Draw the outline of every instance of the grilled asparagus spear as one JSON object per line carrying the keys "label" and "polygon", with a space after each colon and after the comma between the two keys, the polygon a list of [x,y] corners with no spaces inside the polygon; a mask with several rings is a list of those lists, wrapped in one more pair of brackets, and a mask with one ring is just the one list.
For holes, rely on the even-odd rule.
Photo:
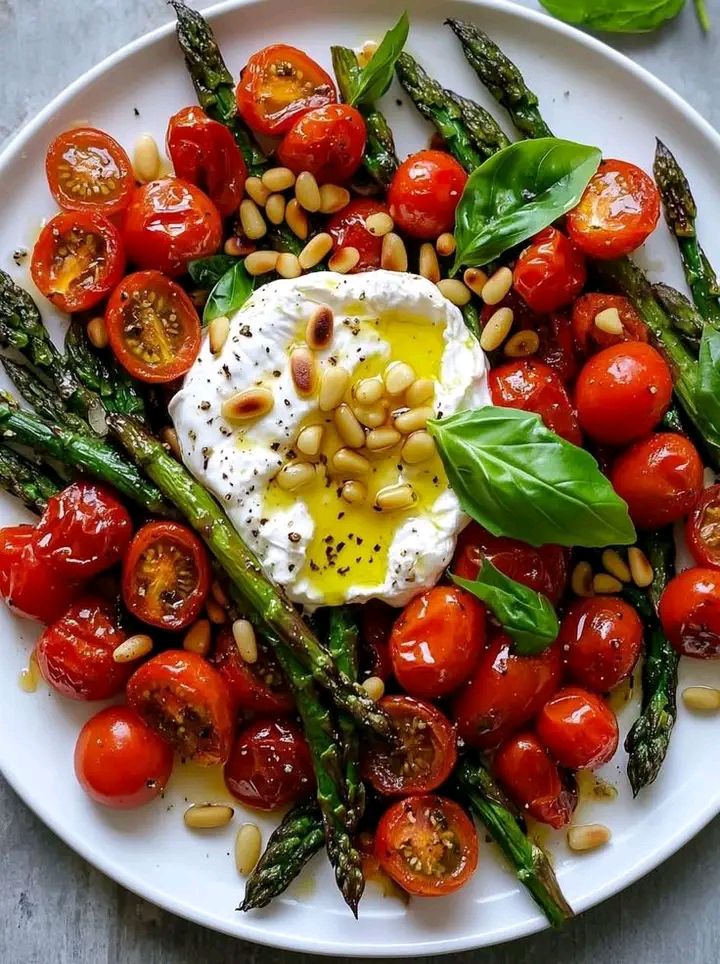
{"label": "grilled asparagus spear", "polygon": [[14,450],[0,445],[0,487],[20,500],[29,510],[39,514],[44,510],[48,499],[62,488],[62,483],[52,470],[18,454]]}
{"label": "grilled asparagus spear", "polygon": [[[331,608],[329,616],[328,649],[339,669],[353,681],[357,680],[359,625],[350,606]],[[338,723],[343,744],[345,772],[350,823],[353,828],[357,826],[364,810],[365,793],[359,770],[360,741],[357,729],[352,719],[345,714],[339,714]]]}

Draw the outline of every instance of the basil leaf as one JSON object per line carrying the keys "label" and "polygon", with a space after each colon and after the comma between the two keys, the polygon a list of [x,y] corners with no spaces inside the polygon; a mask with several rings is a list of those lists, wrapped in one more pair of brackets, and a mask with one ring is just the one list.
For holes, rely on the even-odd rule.
{"label": "basil leaf", "polygon": [[461,412],[447,418],[428,422],[428,429],[435,440],[451,485],[465,512],[495,535],[515,538],[535,546],[552,543],[568,546],[601,547],[616,544],[633,544],[635,532],[624,501],[618,496],[589,453],[557,436],[545,426],[537,415],[516,409],[488,406],[481,409]]}
{"label": "basil leaf", "polygon": [[600,31],[626,33],[651,31],[677,16],[685,5],[685,0],[540,0],[543,7],[560,20]]}
{"label": "basil leaf", "polygon": [[252,293],[254,284],[253,278],[247,273],[242,260],[234,258],[234,263],[230,269],[223,274],[210,293],[203,314],[203,324],[207,324],[215,318],[233,313],[245,303]]}
{"label": "basil leaf", "polygon": [[720,331],[707,324],[703,328],[698,358],[697,379],[695,401],[702,424],[703,432],[711,443],[720,444]]}
{"label": "basil leaf", "polygon": [[601,158],[600,149],[554,138],[541,138],[514,143],[491,156],[469,177],[456,211],[455,234],[457,245],[456,259],[451,273],[455,273],[461,266],[481,266],[496,258],[511,247],[535,235],[577,205],[589,181],[598,168]]}
{"label": "basil leaf", "polygon": [[236,262],[238,258],[222,254],[193,260],[188,263],[187,270],[193,282],[205,289],[211,289],[220,279]]}
{"label": "basil leaf", "polygon": [[532,655],[544,651],[555,641],[559,633],[559,622],[554,608],[547,597],[510,578],[500,571],[488,559],[484,559],[477,578],[473,581],[450,574],[451,580],[460,587],[471,593],[486,604],[503,628],[513,638],[519,655]]}
{"label": "basil leaf", "polygon": [[396,25],[387,32],[377,49],[368,63],[361,71],[350,101],[352,105],[366,104],[371,105],[387,91],[393,78],[395,63],[405,44],[409,31],[409,18],[404,11]]}

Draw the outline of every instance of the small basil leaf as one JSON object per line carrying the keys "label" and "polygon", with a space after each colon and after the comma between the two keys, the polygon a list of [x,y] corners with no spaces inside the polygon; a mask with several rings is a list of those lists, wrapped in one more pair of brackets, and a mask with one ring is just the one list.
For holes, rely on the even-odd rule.
{"label": "small basil leaf", "polygon": [[387,91],[393,78],[395,63],[405,44],[409,31],[409,18],[404,11],[397,23],[385,35],[369,62],[361,71],[350,101],[352,105],[364,104],[371,105]]}
{"label": "small basil leaf", "polygon": [[720,331],[706,324],[703,328],[699,352],[697,373],[696,404],[703,425],[703,433],[711,443],[720,444]]}
{"label": "small basil leaf", "polygon": [[450,575],[451,580],[457,585],[474,595],[486,604],[505,631],[515,641],[517,652],[521,655],[532,655],[545,651],[556,639],[559,632],[559,622],[554,608],[547,597],[508,577],[499,570],[487,559],[483,559],[477,578],[473,581]]}
{"label": "small basil leaf", "polygon": [[428,422],[428,429],[435,440],[451,486],[465,512],[495,535],[515,538],[535,546],[552,543],[568,546],[601,547],[616,544],[633,544],[636,532],[629,517],[626,503],[617,495],[591,455],[551,432],[535,414],[509,408],[488,406],[481,409],[461,412],[447,418]]}
{"label": "small basil leaf", "polygon": [[685,0],[540,0],[543,7],[560,20],[600,31],[627,33],[651,31],[677,16],[685,5]]}
{"label": "small basil leaf", "polygon": [[577,205],[588,183],[598,168],[601,158],[600,149],[554,138],[541,138],[514,143],[488,158],[468,179],[456,211],[455,232],[457,251],[452,274],[462,266],[481,266],[496,258],[513,246],[535,235]]}
{"label": "small basil leaf", "polygon": [[230,269],[225,272],[212,290],[206,303],[203,315],[203,325],[218,317],[234,313],[245,303],[252,293],[254,282],[252,277],[247,273],[242,260],[234,259],[234,263]]}
{"label": "small basil leaf", "polygon": [[220,279],[236,263],[237,258],[223,254],[219,254],[189,261],[187,269],[192,280],[202,288],[208,290],[212,288]]}

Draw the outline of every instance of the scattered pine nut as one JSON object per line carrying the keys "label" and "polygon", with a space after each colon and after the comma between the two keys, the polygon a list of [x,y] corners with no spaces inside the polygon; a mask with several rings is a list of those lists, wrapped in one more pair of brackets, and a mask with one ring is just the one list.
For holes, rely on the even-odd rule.
{"label": "scattered pine nut", "polygon": [[295,175],[289,168],[283,167],[277,167],[267,170],[262,176],[261,181],[266,190],[272,193],[281,192],[287,190],[295,185],[296,181]]}
{"label": "scattered pine nut", "polygon": [[259,177],[251,176],[246,179],[245,186],[245,192],[259,207],[264,207],[267,201],[270,196],[271,192],[263,183]]}
{"label": "scattered pine nut", "polygon": [[315,357],[311,350],[303,345],[292,350],[290,357],[290,368],[292,380],[298,395],[302,398],[308,398],[316,393],[318,381],[318,371]]}
{"label": "scattered pine nut", "polygon": [[588,825],[570,827],[567,832],[567,839],[570,849],[577,852],[583,852],[593,850],[608,843],[611,838],[611,831],[605,826],[601,824],[590,824]]}
{"label": "scattered pine nut", "polygon": [[408,260],[407,251],[404,243],[400,236],[392,232],[383,236],[381,255],[381,267],[386,270],[404,272],[408,271]]}
{"label": "scattered pine nut", "polygon": [[299,277],[302,273],[302,269],[298,258],[295,254],[288,252],[281,252],[278,257],[275,269],[281,278],[290,279]]}
{"label": "scattered pine nut", "polygon": [[252,665],[258,661],[258,650],[255,632],[253,625],[247,619],[238,619],[233,622],[232,631],[234,640],[239,653],[244,662]]}
{"label": "scattered pine nut", "polygon": [[342,401],[350,382],[350,373],[343,366],[331,366],[324,369],[320,383],[318,406],[321,412],[329,412],[336,408]]}
{"label": "scattered pine nut", "polygon": [[482,293],[488,278],[485,272],[478,268],[466,268],[463,276],[463,280],[466,286],[475,294],[479,297],[482,297]]}
{"label": "scattered pine nut", "polygon": [[366,679],[361,685],[371,699],[376,702],[384,696],[385,686],[383,681],[380,677],[372,676]]}
{"label": "scattered pine nut", "polygon": [[318,305],[312,313],[307,323],[305,335],[308,346],[315,351],[320,351],[328,348],[332,340],[334,331],[334,316],[330,307],[326,305]]}
{"label": "scattered pine nut", "polygon": [[313,174],[307,171],[303,171],[297,178],[295,184],[295,195],[296,199],[302,208],[311,213],[319,212],[321,205],[321,197],[319,188],[316,180]]}
{"label": "scattered pine nut", "polygon": [[262,846],[262,839],[259,827],[253,823],[245,823],[239,828],[235,842],[235,861],[238,872],[243,876],[247,876],[252,872],[259,860]]}
{"label": "scattered pine nut", "polygon": [[413,408],[419,406],[433,398],[435,391],[435,383],[433,379],[427,378],[419,378],[410,387],[406,389],[405,396],[406,401],[409,407]]}
{"label": "scattered pine nut", "polygon": [[257,240],[263,237],[267,231],[267,226],[260,212],[259,208],[253,200],[246,198],[241,202],[239,211],[240,221],[243,232],[248,239],[253,240]]}
{"label": "scattered pine nut", "polygon": [[453,304],[458,307],[462,307],[470,302],[471,296],[471,292],[460,280],[447,278],[442,280],[437,284],[437,288],[444,297]]}
{"label": "scattered pine nut", "polygon": [[138,634],[129,637],[117,646],[113,652],[113,660],[117,663],[123,663],[132,662],[142,658],[150,653],[153,647],[153,642],[150,636],[143,634]]}
{"label": "scattered pine nut", "polygon": [[394,227],[394,222],[391,216],[384,212],[378,212],[368,216],[365,220],[365,226],[367,231],[374,236],[379,237],[383,237],[392,231]]}
{"label": "scattered pine nut", "polygon": [[436,450],[434,440],[430,434],[422,429],[409,435],[402,448],[401,452],[401,456],[404,462],[408,464],[417,464],[432,458]]}
{"label": "scattered pine nut", "polygon": [[487,352],[493,351],[499,348],[508,336],[512,328],[514,317],[513,311],[508,307],[502,307],[497,309],[489,319],[482,330],[480,338],[480,344],[483,350]]}
{"label": "scattered pine nut", "polygon": [[332,250],[333,240],[329,233],[321,232],[313,237],[305,246],[299,256],[299,261],[303,270],[307,270],[313,267],[325,258],[328,253]]}
{"label": "scattered pine nut", "polygon": [[268,220],[275,225],[279,225],[283,223],[285,217],[286,199],[282,194],[274,193],[268,199],[265,208],[265,213]]}
{"label": "scattered pine nut", "polygon": [[377,50],[379,45],[376,41],[370,40],[364,43],[356,55],[360,68],[367,66]]}
{"label": "scattered pine nut", "polygon": [[333,184],[325,184],[320,187],[321,208],[320,209],[321,213],[326,214],[336,213],[344,208],[349,204],[350,198],[350,194],[347,189]]}
{"label": "scattered pine nut", "polygon": [[251,276],[257,276],[271,272],[275,270],[277,266],[279,258],[279,253],[272,251],[256,251],[246,256],[244,264],[247,271]]}
{"label": "scattered pine nut", "polygon": [[437,238],[436,245],[436,252],[442,257],[448,257],[455,253],[456,247],[456,242],[452,233],[447,232],[442,234]]}
{"label": "scattered pine nut", "polygon": [[377,428],[383,425],[387,418],[387,409],[384,404],[380,403],[370,406],[363,406],[357,405],[353,407],[353,412],[360,423],[366,427],[372,429]]}
{"label": "scattered pine nut", "polygon": [[397,430],[389,426],[384,426],[371,430],[368,434],[365,443],[368,450],[373,451],[382,451],[391,448],[401,441],[402,436]]}
{"label": "scattered pine nut", "polygon": [[103,317],[98,316],[91,319],[87,324],[87,335],[89,340],[94,347],[98,349],[103,349],[107,347],[109,342],[107,328]]}
{"label": "scattered pine nut", "polygon": [[364,502],[367,497],[367,490],[363,483],[356,480],[351,480],[344,483],[341,490],[341,497],[349,504],[359,504]]}
{"label": "scattered pine nut", "polygon": [[361,405],[372,405],[379,401],[382,397],[384,392],[384,385],[382,380],[378,377],[363,378],[355,384],[353,388],[353,398]]}
{"label": "scattered pine nut", "polygon": [[330,258],[328,262],[328,268],[333,271],[344,274],[348,273],[356,267],[360,259],[360,254],[357,248],[351,246],[347,246],[336,250]]}
{"label": "scattered pine nut", "polygon": [[593,575],[590,563],[586,561],[581,561],[574,567],[571,578],[571,586],[572,590],[576,595],[584,598],[588,598],[594,595],[593,580]]}
{"label": "scattered pine nut", "polygon": [[334,411],[334,423],[340,437],[345,446],[355,449],[362,447],[365,442],[365,432],[360,422],[359,422],[349,406],[345,403],[341,403]]}
{"label": "scattered pine nut", "polygon": [[216,355],[222,350],[227,340],[230,329],[230,322],[227,316],[220,316],[213,319],[210,323],[208,329],[209,344],[211,352]]}
{"label": "scattered pine nut", "polygon": [[260,417],[270,412],[274,406],[274,398],[272,393],[268,388],[256,387],[235,393],[222,404],[221,411],[222,416],[230,421],[246,421]]}
{"label": "scattered pine nut", "polygon": [[225,805],[207,803],[191,805],[184,813],[184,822],[187,827],[193,829],[214,829],[226,826],[233,819],[234,811],[232,807]]}
{"label": "scattered pine nut", "polygon": [[384,379],[385,389],[389,395],[400,395],[409,388],[414,382],[416,378],[415,371],[410,365],[405,362],[399,361],[394,361],[387,366],[384,373]]}
{"label": "scattered pine nut", "polygon": [[614,576],[606,573],[598,573],[593,578],[593,589],[596,594],[615,594],[622,591],[623,585],[621,581]]}
{"label": "scattered pine nut", "polygon": [[482,288],[481,295],[483,301],[489,305],[495,305],[500,303],[508,294],[512,286],[513,278],[512,271],[507,267],[501,267],[488,279]]}
{"label": "scattered pine nut", "polygon": [[404,435],[408,435],[421,429],[425,428],[429,419],[433,418],[434,412],[430,406],[422,406],[403,412],[395,417],[394,422],[395,428]]}
{"label": "scattered pine nut", "polygon": [[321,424],[305,426],[298,435],[296,442],[296,447],[300,453],[309,457],[314,457],[318,455],[321,447],[324,430]]}
{"label": "scattered pine nut", "polygon": [[286,222],[295,235],[301,240],[306,240],[309,232],[309,225],[307,216],[305,212],[298,203],[297,199],[293,198],[287,203],[285,211],[285,218]]}
{"label": "scattered pine nut", "polygon": [[225,241],[223,248],[225,254],[232,257],[241,257],[248,254],[255,246],[248,243],[234,234]]}
{"label": "scattered pine nut", "polygon": [[332,460],[332,467],[336,472],[347,475],[351,478],[360,475],[366,474],[371,468],[370,463],[366,458],[354,450],[347,448],[341,448],[334,453]]}
{"label": "scattered pine nut", "polygon": [[162,439],[165,444],[173,455],[178,461],[182,461],[182,454],[178,436],[174,428],[167,426],[162,431]]}
{"label": "scattered pine nut", "polygon": [[230,601],[223,587],[219,581],[214,580],[211,586],[211,593],[213,598],[217,603],[219,605],[226,609],[229,609]]}
{"label": "scattered pine nut", "polygon": [[602,554],[602,563],[607,572],[623,583],[628,583],[632,581],[631,571],[628,566],[617,551],[612,549],[605,549]]}
{"label": "scattered pine nut", "polygon": [[378,491],[376,495],[376,506],[382,511],[396,511],[406,509],[413,505],[417,497],[411,485],[407,483],[397,483],[397,484],[385,486]]}
{"label": "scattered pine nut", "polygon": [[503,351],[506,356],[515,358],[528,357],[535,354],[538,350],[540,345],[538,332],[528,329],[527,330],[519,331],[510,337],[505,343]]}
{"label": "scattered pine nut", "polygon": [[200,619],[192,625],[186,634],[183,641],[183,649],[193,652],[203,656],[207,655],[210,649],[211,641],[211,626],[209,621],[205,619]]}
{"label": "scattered pine nut", "polygon": [[613,307],[609,307],[597,313],[594,319],[594,323],[597,328],[606,333],[614,335],[622,336],[624,330],[620,316],[617,308]]}
{"label": "scattered pine nut", "polygon": [[213,599],[211,598],[206,601],[206,611],[210,622],[216,625],[222,625],[227,619],[227,611]]}
{"label": "scattered pine nut", "polygon": [[145,133],[139,136],[134,146],[133,165],[136,179],[139,183],[144,184],[151,182],[159,176],[161,163],[159,151],[157,143],[151,134]]}
{"label": "scattered pine nut", "polygon": [[691,710],[707,712],[720,710],[720,690],[709,686],[691,686],[685,688],[682,692],[683,703]]}
{"label": "scattered pine nut", "polygon": [[313,466],[306,462],[289,462],[283,466],[276,477],[278,485],[283,491],[295,491],[312,482],[315,476],[315,470]]}
{"label": "scattered pine nut", "polygon": [[441,279],[440,268],[436,252],[432,244],[427,242],[421,245],[419,256],[419,274],[436,285]]}
{"label": "scattered pine nut", "polygon": [[645,588],[652,583],[654,576],[653,569],[643,551],[636,546],[628,548],[628,558],[629,566],[633,581],[640,588]]}

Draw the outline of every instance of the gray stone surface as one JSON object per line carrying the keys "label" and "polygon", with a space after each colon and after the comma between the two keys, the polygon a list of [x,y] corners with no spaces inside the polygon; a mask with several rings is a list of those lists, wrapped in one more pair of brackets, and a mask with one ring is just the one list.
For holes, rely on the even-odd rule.
{"label": "gray stone surface", "polygon": [[[159,910],[108,880],[68,849],[20,801],[0,777],[0,963],[5,964],[179,964],[200,960],[210,964],[238,961],[271,964],[290,958],[289,954],[240,942],[205,930]],[[547,933],[492,950],[457,956],[458,960],[497,964],[553,961],[586,964],[600,960],[637,964],[710,964],[720,959],[720,819],[663,866],[630,889],[580,917],[561,934]],[[9,136],[70,81],[119,46],[169,19],[162,0],[0,0],[0,141]],[[675,24],[649,37],[613,39],[617,47],[664,79],[714,124],[720,127],[720,104],[717,100],[720,47],[720,10],[714,10],[718,26],[710,38],[702,38],[689,7]],[[297,955],[303,961],[319,960],[309,955]]]}

